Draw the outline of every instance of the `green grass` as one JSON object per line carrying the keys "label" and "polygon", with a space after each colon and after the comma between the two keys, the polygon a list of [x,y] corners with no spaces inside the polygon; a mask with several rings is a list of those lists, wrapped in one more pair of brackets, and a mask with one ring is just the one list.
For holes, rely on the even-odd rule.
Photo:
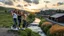
{"label": "green grass", "polygon": [[12,16],[10,14],[6,13],[4,13],[0,12],[0,27],[10,27],[13,23]]}
{"label": "green grass", "polygon": [[[8,28],[13,25],[13,19],[10,13],[0,10],[0,27],[8,27]],[[32,22],[35,20],[35,17],[29,18],[29,15],[27,21],[27,22],[31,23]],[[22,24],[22,23],[21,22],[21,24]]]}
{"label": "green grass", "polygon": [[[10,15],[9,10],[13,9],[14,8],[10,8],[0,7],[0,27],[7,27],[8,28],[13,25],[13,20],[11,14]],[[5,13],[5,11],[6,11],[6,12]]]}
{"label": "green grass", "polygon": [[[8,28],[13,25],[13,19],[10,13],[5,12],[5,9],[4,8],[0,10],[0,27],[3,27]],[[19,34],[17,35],[20,36],[41,36],[37,33],[36,33],[29,29],[25,29],[27,30],[17,30],[19,31],[8,30],[8,32],[11,32]],[[3,9],[4,9],[4,10],[3,11]],[[30,19],[29,18],[29,20],[30,20]]]}
{"label": "green grass", "polygon": [[18,34],[18,36],[40,36],[38,33],[34,32],[33,31],[29,29],[24,29],[26,30],[20,30],[16,31],[12,30],[8,30],[8,32],[12,32],[13,33]]}

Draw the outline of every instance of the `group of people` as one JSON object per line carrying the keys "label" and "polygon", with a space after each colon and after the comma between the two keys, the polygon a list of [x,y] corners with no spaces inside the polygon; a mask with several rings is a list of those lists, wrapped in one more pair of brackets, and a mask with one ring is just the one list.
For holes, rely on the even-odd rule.
{"label": "group of people", "polygon": [[21,23],[22,21],[23,23],[23,28],[25,28],[26,24],[26,16],[23,10],[22,11],[15,9],[11,11],[11,14],[13,18],[14,23],[12,27],[11,25],[11,29],[16,30],[20,29]]}

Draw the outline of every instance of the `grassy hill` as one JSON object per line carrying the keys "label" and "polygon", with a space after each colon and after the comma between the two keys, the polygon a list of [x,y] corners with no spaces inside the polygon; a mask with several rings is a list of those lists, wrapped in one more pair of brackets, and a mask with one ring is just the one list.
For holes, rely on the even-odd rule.
{"label": "grassy hill", "polygon": [[[3,34],[1,34],[1,33],[4,33],[5,34],[5,36],[9,36],[10,35],[11,36],[11,33],[13,34],[13,36],[17,36],[18,33],[18,36],[40,36],[38,33],[36,33],[29,29],[25,29],[25,30],[18,30],[18,31],[13,31],[8,29],[8,30],[6,28],[8,28],[11,27],[13,25],[13,20],[11,14],[9,12],[5,12],[5,9],[6,11],[9,11],[11,8],[4,8],[4,7],[0,7],[0,28],[2,28],[2,29],[0,29],[0,30],[3,30],[2,32],[0,31],[0,33],[2,36]],[[5,29],[1,27],[5,27]],[[7,31],[9,32],[8,34]],[[10,33],[10,34],[9,34]],[[16,35],[15,35],[16,34]]]}
{"label": "grassy hill", "polygon": [[10,13],[4,12],[10,10],[12,8],[8,8],[0,7],[0,27],[9,27],[13,24],[12,19],[12,15],[11,17]]}

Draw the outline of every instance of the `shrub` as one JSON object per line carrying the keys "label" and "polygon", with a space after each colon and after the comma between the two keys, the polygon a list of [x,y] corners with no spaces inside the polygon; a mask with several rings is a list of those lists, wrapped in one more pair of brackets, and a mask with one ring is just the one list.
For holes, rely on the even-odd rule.
{"label": "shrub", "polygon": [[25,30],[25,31],[27,34],[27,36],[31,36],[32,32],[32,30],[28,29]]}
{"label": "shrub", "polygon": [[19,31],[18,35],[19,33],[19,36],[27,36],[27,33],[24,31]]}
{"label": "shrub", "polygon": [[51,29],[49,29],[45,27],[43,30],[46,32],[47,36],[64,36],[64,26],[61,26],[57,24],[53,25],[51,28],[49,27]]}
{"label": "shrub", "polygon": [[47,32],[47,36],[64,36],[64,26],[61,26],[57,24],[53,25]]}
{"label": "shrub", "polygon": [[44,18],[40,17],[40,21],[41,20],[39,24],[39,27],[41,27],[41,26],[46,20]]}
{"label": "shrub", "polygon": [[27,22],[32,23],[35,19],[35,15],[34,14],[30,14],[29,16],[28,14],[27,21]]}
{"label": "shrub", "polygon": [[43,30],[46,35],[47,33],[47,31],[53,26],[51,25],[47,25],[43,27],[42,30]]}
{"label": "shrub", "polygon": [[52,34],[51,35],[50,30],[47,31],[47,36],[55,36],[57,34]]}
{"label": "shrub", "polygon": [[42,26],[47,25],[52,25],[52,23],[50,22],[44,22],[42,25]]}
{"label": "shrub", "polygon": [[50,30],[47,31],[47,36],[53,36],[50,34]]}
{"label": "shrub", "polygon": [[38,33],[34,32],[33,31],[29,29],[24,29],[26,30],[17,30],[19,31],[12,30],[8,30],[8,32],[12,32],[18,35],[19,36],[40,36]]}
{"label": "shrub", "polygon": [[52,34],[58,32],[60,32],[64,31],[64,26],[61,26],[57,24],[53,25],[50,29],[50,33]]}
{"label": "shrub", "polygon": [[44,27],[52,26],[52,23],[50,22],[44,22],[41,26],[42,29],[44,29]]}
{"label": "shrub", "polygon": [[34,36],[40,36],[38,33],[34,32],[33,31],[31,35]]}
{"label": "shrub", "polygon": [[44,22],[40,21],[39,26],[40,28],[42,24]]}
{"label": "shrub", "polygon": [[47,31],[52,27],[52,23],[50,22],[44,22],[41,26],[41,28],[46,35],[47,33]]}

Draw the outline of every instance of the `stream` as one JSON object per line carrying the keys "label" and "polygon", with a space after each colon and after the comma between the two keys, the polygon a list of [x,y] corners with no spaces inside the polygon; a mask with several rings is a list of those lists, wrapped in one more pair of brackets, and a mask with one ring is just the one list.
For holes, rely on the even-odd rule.
{"label": "stream", "polygon": [[[41,35],[41,36],[46,36],[45,33],[41,30],[41,28],[38,26],[39,25],[39,22],[40,22],[39,19],[36,18],[34,22],[29,25],[28,28],[31,29],[32,31],[39,33],[39,35]],[[39,21],[39,22],[38,22]]]}

